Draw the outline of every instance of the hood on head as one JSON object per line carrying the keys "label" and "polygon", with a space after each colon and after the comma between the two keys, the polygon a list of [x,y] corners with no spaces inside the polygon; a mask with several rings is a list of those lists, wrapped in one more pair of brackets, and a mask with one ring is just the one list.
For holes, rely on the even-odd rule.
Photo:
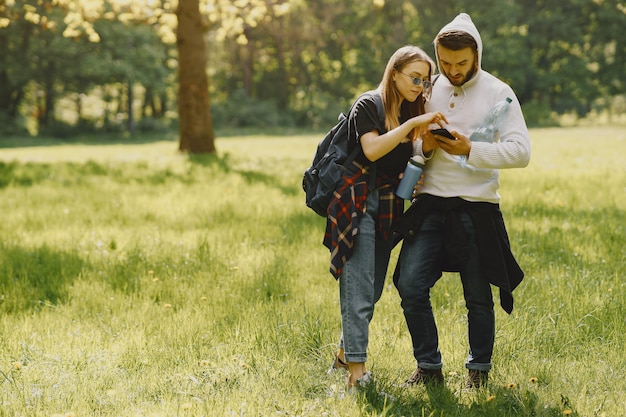
{"label": "hood on head", "polygon": [[[453,31],[462,31],[468,33],[476,40],[478,51],[478,67],[481,68],[483,46],[479,31],[474,24],[469,14],[465,13],[460,13],[449,23],[440,30],[437,36],[442,33]],[[437,60],[437,64],[439,58],[437,53],[436,44],[436,39],[435,41],[435,53]]]}

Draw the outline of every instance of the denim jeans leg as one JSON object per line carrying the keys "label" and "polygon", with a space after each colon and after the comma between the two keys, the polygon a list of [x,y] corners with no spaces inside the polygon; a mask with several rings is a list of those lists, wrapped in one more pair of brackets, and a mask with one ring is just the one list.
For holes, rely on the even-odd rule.
{"label": "denim jeans leg", "polygon": [[443,253],[443,233],[444,219],[442,215],[437,213],[432,213],[424,221],[418,233],[414,236],[408,236],[404,240],[399,259],[399,275],[397,285],[401,299],[401,303],[412,340],[414,355],[420,368],[425,369],[441,369],[443,365],[441,354],[438,347],[438,334],[430,299],[430,290],[441,277],[441,265]]}
{"label": "denim jeans leg", "polygon": [[376,240],[376,220],[378,208],[378,191],[369,192],[366,204],[366,211],[361,218],[359,224],[359,232],[354,241],[353,253],[344,266],[339,280],[342,323],[342,337],[339,346],[344,348],[346,362],[366,362],[369,333],[369,325],[373,316],[375,305],[382,293],[391,250],[391,241]]}
{"label": "denim jeans leg", "polygon": [[482,274],[480,266],[480,257],[476,243],[474,226],[469,215],[463,214],[461,219],[469,241],[469,259],[461,267],[460,274],[467,308],[469,349],[469,353],[466,363],[466,368],[486,371],[490,370],[492,365],[491,361],[495,338],[495,320],[494,305],[490,283]]}

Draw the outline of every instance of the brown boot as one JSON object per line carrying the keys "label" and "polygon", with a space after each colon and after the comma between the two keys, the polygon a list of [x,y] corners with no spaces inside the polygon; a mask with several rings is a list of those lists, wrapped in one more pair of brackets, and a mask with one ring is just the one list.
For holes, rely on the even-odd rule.
{"label": "brown boot", "polygon": [[488,380],[488,371],[483,370],[469,369],[468,372],[468,377],[466,383],[467,388],[480,388],[486,385]]}
{"label": "brown boot", "polygon": [[441,369],[423,369],[419,367],[412,373],[412,375],[405,381],[405,385],[430,384],[444,384],[444,378]]}

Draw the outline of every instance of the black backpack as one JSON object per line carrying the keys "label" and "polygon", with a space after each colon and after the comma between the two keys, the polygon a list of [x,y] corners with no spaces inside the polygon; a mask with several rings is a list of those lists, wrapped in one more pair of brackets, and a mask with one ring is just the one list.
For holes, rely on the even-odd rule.
{"label": "black backpack", "polygon": [[[348,156],[348,144],[349,134],[348,115],[341,113],[338,117],[338,123],[329,131],[318,145],[311,165],[304,173],[302,185],[305,193],[306,205],[322,217],[327,217],[327,209],[337,185],[346,171],[346,167],[354,160],[362,148],[358,145]],[[372,97],[376,103],[379,117],[383,125],[385,117],[382,101],[379,93],[375,91],[368,91],[358,98],[368,95]],[[370,171],[370,176],[375,176],[375,165]],[[355,104],[350,107],[351,111]]]}

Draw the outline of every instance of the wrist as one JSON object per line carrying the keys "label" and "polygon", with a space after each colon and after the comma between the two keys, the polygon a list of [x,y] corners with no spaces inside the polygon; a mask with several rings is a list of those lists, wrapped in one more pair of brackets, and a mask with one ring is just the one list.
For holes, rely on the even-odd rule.
{"label": "wrist", "polygon": [[433,152],[436,147],[434,146],[428,146],[430,145],[426,142],[423,142],[421,148],[422,153],[426,156],[427,156]]}

